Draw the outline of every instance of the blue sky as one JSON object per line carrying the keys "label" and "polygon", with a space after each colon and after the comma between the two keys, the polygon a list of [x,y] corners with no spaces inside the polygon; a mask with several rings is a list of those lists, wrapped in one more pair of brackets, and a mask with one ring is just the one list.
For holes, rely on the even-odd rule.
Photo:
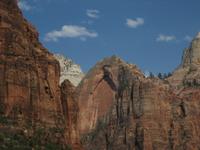
{"label": "blue sky", "polygon": [[200,30],[200,1],[198,0],[20,0],[20,6],[26,17],[38,30],[40,34],[40,40],[51,52],[63,54],[72,59],[77,63],[81,65],[82,69],[86,72],[101,59],[115,54],[130,63],[134,63],[145,72],[146,71],[150,71],[155,73],[162,72],[168,72],[174,70],[180,63],[183,49],[189,46],[190,41]]}

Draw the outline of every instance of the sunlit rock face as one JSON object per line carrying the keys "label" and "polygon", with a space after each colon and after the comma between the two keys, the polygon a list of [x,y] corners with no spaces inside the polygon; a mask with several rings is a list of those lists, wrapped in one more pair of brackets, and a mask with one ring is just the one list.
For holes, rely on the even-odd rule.
{"label": "sunlit rock face", "polygon": [[65,80],[67,79],[75,86],[76,86],[80,83],[84,76],[84,73],[82,71],[80,66],[76,64],[70,59],[67,58],[62,55],[58,54],[54,54],[54,57],[59,61],[61,69],[60,84]]}
{"label": "sunlit rock face", "polygon": [[[161,149],[168,147],[168,134],[166,134],[170,128],[170,119],[171,115],[170,96],[167,86],[162,84],[161,82],[156,79],[154,84],[150,79],[146,79],[139,69],[134,65],[127,64],[117,57],[110,57],[112,58],[107,58],[100,62],[88,73],[79,86],[77,92],[79,95],[78,99],[80,112],[79,117],[80,122],[79,127],[81,135],[81,139],[86,149],[150,149],[154,146]],[[161,146],[158,141],[164,142]]]}
{"label": "sunlit rock face", "polygon": [[187,67],[192,64],[192,65],[199,66],[200,64],[200,33],[198,33],[196,37],[192,40],[190,47],[185,50],[183,56],[182,63],[182,67]]}
{"label": "sunlit rock face", "polygon": [[[24,134],[23,136],[29,140],[26,141],[32,140],[35,142],[34,136],[38,134],[37,131],[40,130],[40,138],[37,145],[32,145],[32,149],[36,146],[40,146],[39,148],[44,149],[46,142],[48,145],[51,141],[61,147],[65,147],[65,144],[74,144],[78,147],[77,137],[78,136],[75,131],[75,125],[73,124],[76,116],[73,116],[73,110],[76,115],[77,111],[72,109],[78,106],[73,102],[74,98],[72,92],[75,88],[69,84],[63,83],[62,92],[59,86],[60,74],[60,67],[59,63],[52,54],[45,49],[38,39],[39,34],[33,26],[23,17],[22,13],[18,7],[16,0],[1,0],[0,3],[0,131],[13,134],[16,133]],[[69,103],[65,104],[68,98]],[[67,114],[71,116],[70,118]]]}
{"label": "sunlit rock face", "polygon": [[[134,149],[139,150],[145,149],[150,150],[161,150],[165,149],[174,150],[198,150],[200,147],[200,92],[199,49],[199,34],[195,37],[190,46],[184,53],[182,63],[169,79],[162,80],[145,77],[141,71],[134,65],[126,63],[116,56],[104,59],[96,64],[83,79],[80,84],[76,87],[71,84],[69,80],[65,80],[59,87],[60,73],[60,68],[59,63],[49,51],[44,48],[38,40],[38,34],[35,28],[24,19],[21,12],[18,8],[16,0],[1,0],[0,3],[0,106],[0,127],[1,133],[16,135],[23,134],[29,140],[36,132],[38,128],[44,133],[43,138],[36,142],[43,144],[50,140],[58,144],[62,147],[66,144],[71,144],[73,149],[98,150],[130,150]],[[80,67],[71,67],[76,71],[80,73]],[[67,61],[63,57],[64,67],[68,65]],[[5,118],[8,119],[6,123]]]}
{"label": "sunlit rock face", "polygon": [[[115,57],[107,58],[96,64],[85,77],[77,89],[79,108],[79,127],[81,142],[86,150],[100,149],[113,149],[117,150],[136,149],[140,150],[145,149],[151,150],[158,149],[180,149],[196,149],[200,146],[199,141],[200,122],[198,118],[200,113],[199,106],[200,108],[199,95],[200,90],[193,87],[186,87],[177,93],[167,80],[163,81],[156,78],[146,78],[138,68],[134,65],[127,64],[119,58]],[[189,99],[190,93],[192,97]]]}
{"label": "sunlit rock face", "polygon": [[17,2],[13,0],[2,0],[0,3],[0,48],[0,99],[1,103],[5,105],[3,113],[7,116],[17,117],[22,115],[22,116],[28,119],[35,120],[51,125],[55,125],[56,118],[55,117],[59,112],[60,103],[59,88],[59,83],[60,69],[59,64],[53,56],[48,50],[44,48],[38,40],[38,33],[35,28],[24,19],[21,12],[17,6]]}
{"label": "sunlit rock face", "polygon": [[200,47],[200,33],[198,33],[191,42],[190,47],[185,49],[182,57],[182,61],[180,66],[174,71],[173,76],[168,79],[168,80],[174,87],[179,88],[183,87],[185,85],[200,84]]}
{"label": "sunlit rock face", "polygon": [[[95,128],[96,124],[98,120],[98,117],[102,117],[107,113],[108,113],[110,109],[113,105],[118,84],[118,75],[119,67],[124,65],[130,67],[130,68],[135,67],[137,66],[125,64],[121,59],[114,56],[113,57],[104,59],[104,60],[100,62],[92,69],[89,72],[85,77],[81,83],[77,88],[77,92],[80,112],[80,122],[81,120],[80,128],[82,132],[84,132]],[[135,72],[141,76],[142,76],[140,72],[136,68]]]}

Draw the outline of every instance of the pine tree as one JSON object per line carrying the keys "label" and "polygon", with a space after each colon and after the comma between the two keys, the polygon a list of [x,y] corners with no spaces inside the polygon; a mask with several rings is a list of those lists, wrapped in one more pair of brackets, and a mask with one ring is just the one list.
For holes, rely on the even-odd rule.
{"label": "pine tree", "polygon": [[162,80],[163,78],[163,77],[162,73],[158,73],[158,78]]}
{"label": "pine tree", "polygon": [[170,77],[172,76],[172,73],[170,71],[167,76]]}
{"label": "pine tree", "polygon": [[150,78],[154,78],[154,74],[151,72],[150,71],[149,76]]}

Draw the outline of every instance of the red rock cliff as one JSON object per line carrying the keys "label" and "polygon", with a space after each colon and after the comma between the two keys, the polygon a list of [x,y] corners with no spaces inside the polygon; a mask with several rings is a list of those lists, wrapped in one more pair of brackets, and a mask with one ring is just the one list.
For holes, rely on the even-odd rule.
{"label": "red rock cliff", "polygon": [[78,104],[75,92],[75,88],[69,80],[66,80],[62,83],[61,88],[61,100],[63,109],[64,119],[65,117],[66,130],[66,134],[65,132],[66,137],[68,140],[67,142],[72,145],[75,149],[79,149],[80,143],[78,125],[79,121],[78,120],[78,113],[79,111]]}
{"label": "red rock cliff", "polygon": [[[51,140],[54,143],[61,145],[58,149],[62,149],[63,143],[72,144],[74,149],[81,149],[79,141],[79,136],[81,136],[81,143],[86,150],[130,150],[134,149],[139,150],[145,149],[150,150],[161,149],[178,150],[198,150],[200,147],[200,109],[199,63],[199,36],[193,40],[190,48],[186,50],[183,62],[178,71],[175,71],[171,78],[164,80],[145,78],[139,69],[134,65],[128,64],[116,57],[107,58],[100,62],[88,73],[79,86],[75,89],[69,81],[65,81],[59,89],[59,80],[60,72],[59,65],[52,55],[41,44],[38,39],[38,34],[34,27],[27,22],[23,17],[21,11],[18,9],[16,0],[1,0],[0,3],[0,131],[6,135],[10,132],[17,135],[21,134],[21,130],[26,137],[35,137],[33,132],[38,128],[44,130],[39,130],[41,140],[34,139],[35,145],[31,142],[27,144],[32,148],[38,144],[43,145],[39,148],[45,149],[45,141]],[[2,116],[14,122],[11,126],[2,123]],[[2,144],[0,139],[0,149]]]}
{"label": "red rock cliff", "polygon": [[56,115],[60,113],[61,109],[59,94],[60,96],[58,82],[59,84],[59,64],[49,52],[39,43],[38,38],[38,34],[34,27],[30,24],[24,19],[20,10],[18,9],[16,1],[12,0],[1,0],[0,3],[0,82],[0,101],[3,106],[3,111],[6,116],[12,117],[16,119],[20,116],[26,118],[34,123],[36,121],[47,124],[50,126],[54,126],[57,120]]}
{"label": "red rock cliff", "polygon": [[[17,0],[1,0],[0,3],[0,130],[7,128],[8,133],[5,133],[5,135],[13,134],[17,131],[21,131],[18,135],[28,139],[29,142],[27,146],[35,149],[39,148],[43,149],[50,144],[59,149],[67,148],[66,144],[72,145],[73,149],[81,149],[80,147],[79,136],[77,126],[78,107],[75,96],[75,88],[69,81],[65,81],[60,88],[59,86],[60,72],[60,67],[58,62],[50,52],[42,46],[38,39],[39,34],[36,30],[23,16],[17,5]],[[0,141],[1,146],[7,142],[1,143]],[[35,145],[31,145],[34,141]]]}
{"label": "red rock cliff", "polygon": [[199,124],[200,125],[199,119],[200,109],[199,94],[200,90],[195,87],[186,87],[178,94],[166,80],[164,81],[154,78],[153,79],[147,78],[138,70],[136,66],[127,64],[117,57],[112,57],[103,60],[94,67],[83,80],[81,84],[77,89],[80,110],[79,118],[80,122],[79,125],[81,136],[81,140],[86,150],[91,150],[95,149],[100,150],[105,149],[124,150],[133,149],[140,150],[144,149],[149,150],[160,149],[165,149],[180,150],[187,149],[189,150],[198,149],[200,140],[199,136],[200,130]]}

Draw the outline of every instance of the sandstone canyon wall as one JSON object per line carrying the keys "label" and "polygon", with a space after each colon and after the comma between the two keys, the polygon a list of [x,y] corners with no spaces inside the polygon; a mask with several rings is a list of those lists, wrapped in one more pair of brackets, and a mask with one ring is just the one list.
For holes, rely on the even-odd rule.
{"label": "sandstone canyon wall", "polygon": [[[145,78],[143,74],[136,66],[125,63],[120,58],[112,57],[99,62],[85,77],[77,89],[78,94],[79,110],[80,108],[79,117],[80,124],[79,128],[82,143],[87,150],[100,150],[104,149],[109,150],[143,150],[141,149],[150,150],[162,149],[171,150],[198,150],[200,147],[200,123],[199,119],[200,115],[200,105],[199,96],[200,90],[198,85],[190,84],[186,84],[186,82],[197,80],[197,78],[194,72],[189,74],[185,71],[184,78],[177,76],[177,69],[169,79],[161,80],[157,78]],[[193,53],[200,53],[200,48],[196,48],[198,46],[193,46],[190,50]],[[191,63],[187,64],[186,63],[178,69],[182,69],[183,67],[190,68]],[[183,58],[183,62],[187,62],[188,57]],[[195,45],[200,44],[195,41]],[[196,70],[196,74],[198,74],[199,70]],[[176,78],[179,82],[174,82]],[[197,49],[193,51],[193,47]],[[196,56],[194,60],[198,60]],[[191,79],[188,81],[188,76]]]}
{"label": "sandstone canyon wall", "polygon": [[61,88],[61,98],[62,108],[65,120],[66,129],[65,130],[66,139],[68,140],[68,143],[73,145],[74,147],[74,149],[80,149],[79,140],[79,136],[78,123],[79,123],[78,119],[78,115],[79,109],[76,97],[75,88],[69,80],[66,80],[62,83]]}
{"label": "sandstone canyon wall", "polygon": [[[104,59],[95,65],[83,79],[77,88],[75,87],[66,79],[59,88],[60,68],[59,63],[49,51],[44,48],[38,39],[38,34],[35,28],[24,19],[22,14],[18,7],[16,0],[1,0],[0,3],[0,149],[61,149],[71,149],[66,144],[72,145],[72,149],[99,150],[196,150],[200,149],[200,75],[199,65],[200,55],[200,37],[198,34],[192,42],[190,47],[185,50],[181,65],[175,70],[170,78],[162,80],[156,78],[145,77],[141,71],[134,65],[126,63],[116,56]],[[6,139],[13,139],[13,142],[10,141]]]}
{"label": "sandstone canyon wall", "polygon": [[[59,63],[50,52],[42,46],[38,39],[39,34],[33,26],[25,20],[17,5],[17,0],[1,0],[0,3],[0,129],[2,132],[3,136],[8,136],[8,130],[12,134],[18,131],[23,134],[23,138],[31,138],[34,140],[26,144],[35,148],[41,145],[44,147],[50,141],[56,144],[60,143],[61,147],[63,148],[65,144],[72,144],[77,142],[77,138],[74,132],[75,128],[72,124],[70,119],[75,119],[68,116],[66,111],[74,110],[64,102],[66,98],[61,98],[68,89],[72,86],[71,84],[66,87],[62,85],[62,92],[59,87],[60,71]],[[6,145],[5,143],[1,143],[0,149]],[[67,98],[74,97],[69,93]],[[8,149],[12,146],[7,143]],[[73,136],[67,136],[72,133],[69,131],[72,131]],[[38,144],[35,139],[37,136]],[[23,141],[29,141],[28,139]],[[36,137],[34,136],[38,133]],[[36,144],[32,143],[36,142]]]}
{"label": "sandstone canyon wall", "polygon": [[56,120],[55,115],[59,114],[59,109],[61,105],[59,101],[59,85],[58,87],[59,79],[59,64],[49,52],[39,43],[38,38],[38,34],[34,27],[31,25],[23,18],[21,13],[17,6],[16,1],[12,0],[2,0],[0,3],[0,9],[1,13],[0,20],[0,55],[1,59],[0,66],[0,78],[1,82],[0,89],[0,99],[3,109],[4,114],[7,116],[16,117],[20,116],[23,117],[27,117],[27,119],[33,119],[29,121],[38,120],[47,124],[51,126],[56,124]]}

